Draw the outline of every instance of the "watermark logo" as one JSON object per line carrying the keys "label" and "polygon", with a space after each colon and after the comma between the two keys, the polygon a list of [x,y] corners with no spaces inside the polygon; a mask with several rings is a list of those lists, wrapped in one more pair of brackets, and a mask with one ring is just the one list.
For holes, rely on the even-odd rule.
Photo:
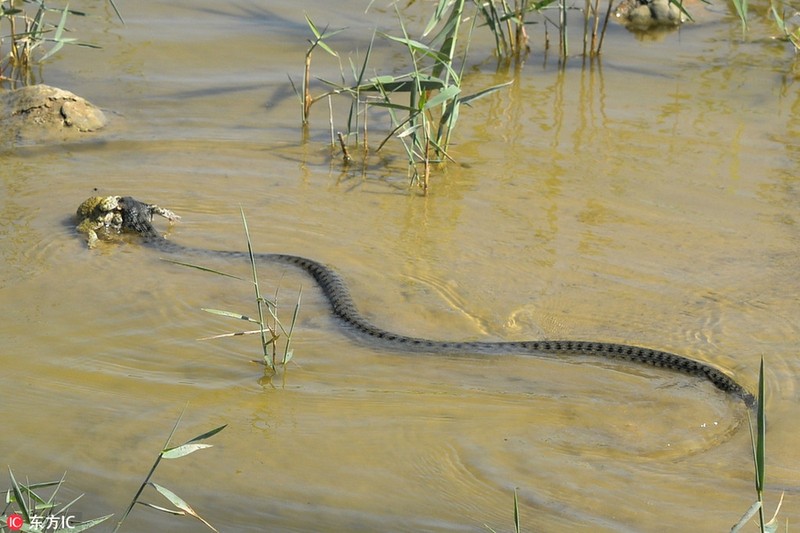
{"label": "watermark logo", "polygon": [[[59,514],[44,516],[34,515],[30,516],[30,525],[34,530],[45,532],[50,531],[69,530],[74,528],[79,524],[80,519],[74,515],[69,515]],[[6,520],[6,526],[11,531],[20,531],[23,527],[25,522],[23,516],[18,513],[11,513]]]}
{"label": "watermark logo", "polygon": [[19,531],[22,527],[24,523],[23,517],[17,513],[12,513],[7,517],[6,524],[9,530],[14,531]]}

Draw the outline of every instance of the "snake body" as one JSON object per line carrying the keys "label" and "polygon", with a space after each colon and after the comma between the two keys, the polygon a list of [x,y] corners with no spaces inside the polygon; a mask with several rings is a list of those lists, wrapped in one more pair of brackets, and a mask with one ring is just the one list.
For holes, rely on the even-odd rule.
{"label": "snake body", "polygon": [[[707,379],[718,389],[741,400],[750,408],[756,404],[755,396],[723,371],[706,363],[669,352],[625,344],[590,341],[558,340],[504,341],[495,342],[473,341],[441,341],[408,336],[392,332],[376,326],[361,314],[351,296],[347,284],[335,270],[315,260],[295,255],[266,253],[254,253],[255,260],[285,264],[298,268],[312,277],[321,289],[329,303],[333,314],[348,326],[351,331],[387,348],[409,352],[451,354],[477,353],[491,355],[509,354],[528,355],[553,355],[558,356],[581,355],[623,360],[667,369]],[[157,241],[159,248],[173,252],[209,253],[225,257],[250,258],[247,252],[195,249],[161,239]]]}
{"label": "snake body", "polygon": [[[559,340],[504,341],[494,342],[472,341],[440,341],[402,335],[381,328],[373,324],[360,313],[351,296],[347,284],[335,270],[315,260],[289,254],[255,253],[253,259],[290,265],[304,271],[316,281],[330,304],[333,314],[348,326],[350,331],[379,345],[390,349],[421,353],[454,354],[477,353],[493,355],[506,354],[531,355],[553,355],[557,356],[580,355],[623,360],[667,369],[707,379],[718,389],[741,400],[749,407],[755,407],[756,399],[750,392],[723,371],[706,363],[673,353],[625,344],[590,341]],[[123,223],[126,228],[139,234],[149,243],[171,253],[197,253],[248,259],[249,253],[238,251],[227,251],[190,248],[162,238],[151,225],[153,206],[128,197],[124,197]]]}

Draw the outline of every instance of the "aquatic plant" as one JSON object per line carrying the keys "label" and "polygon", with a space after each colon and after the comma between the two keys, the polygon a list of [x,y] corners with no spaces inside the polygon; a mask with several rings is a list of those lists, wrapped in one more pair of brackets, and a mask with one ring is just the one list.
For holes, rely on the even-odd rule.
{"label": "aquatic plant", "polygon": [[[184,500],[172,491],[150,480],[162,459],[175,459],[183,457],[199,450],[209,448],[213,446],[201,442],[215,435],[227,427],[227,424],[220,426],[193,438],[177,446],[170,446],[170,443],[183,415],[183,411],[176,421],[162,449],[159,453],[151,468],[125,512],[113,531],[114,533],[118,531],[137,503],[169,514],[183,516],[188,515],[196,518],[213,531],[217,531],[212,525],[203,518]],[[141,501],[140,498],[143,492],[148,485],[152,487],[174,505],[176,509],[169,509],[153,504]]]}
{"label": "aquatic plant", "polygon": [[[64,484],[66,479],[66,473],[58,481],[34,483],[19,483],[9,466],[9,475],[12,486],[6,491],[5,506],[0,515],[0,527],[4,532],[3,525],[12,530],[21,530],[29,532],[62,531],[78,532],[88,530],[110,518],[112,514],[84,521],[78,521],[69,509],[84,495],[82,494],[65,504],[56,501],[57,494]],[[53,489],[52,493],[48,496],[43,495],[42,489]]]}
{"label": "aquatic plant", "polygon": [[[326,97],[328,93],[316,98],[312,97],[310,91],[310,73],[312,53],[318,47],[335,57],[339,55],[329,47],[324,40],[343,31],[342,29],[330,32],[325,28],[321,33],[308,16],[305,15],[306,21],[315,38],[314,40],[309,40],[310,46],[307,50],[305,55],[304,70],[302,85],[302,124],[307,125],[311,106],[317,101]],[[289,80],[296,94],[300,94],[289,76]]]}
{"label": "aquatic plant", "polygon": [[[566,0],[515,0],[512,7],[507,0],[485,0],[476,3],[482,19],[495,38],[495,51],[499,58],[519,58],[530,51],[529,36],[525,26],[540,23],[529,19],[530,15],[538,15],[545,29],[545,50],[549,49],[549,26],[555,27],[558,35],[558,48],[560,61],[563,65],[569,55],[568,28],[567,14],[569,10],[580,9],[568,5]],[[605,34],[613,7],[614,0],[609,0],[605,8],[600,5],[600,0],[585,0],[583,8],[582,55],[593,57],[600,54]],[[546,16],[546,11],[556,9],[556,21]]]}
{"label": "aquatic plant", "polygon": [[777,517],[783,501],[783,493],[781,496],[773,516],[770,520],[766,521],[764,511],[764,500],[763,495],[766,470],[766,425],[765,402],[764,363],[763,356],[760,362],[756,416],[756,425],[754,430],[752,421],[748,411],[748,420],[753,448],[754,468],[754,484],[756,492],[756,500],[732,529],[731,533],[738,532],[753,517],[757,514],[761,533],[773,533],[778,530]]}
{"label": "aquatic plant", "polygon": [[[69,8],[68,3],[61,9],[45,7],[44,0],[8,0],[0,3],[0,82],[27,85],[34,83],[33,66],[47,59],[57,52],[66,44],[94,48],[100,48],[92,43],[81,42],[74,38],[65,36],[68,15],[82,16],[86,13]],[[50,48],[37,59],[33,56],[36,50],[44,47],[45,43],[51,43]],[[48,21],[47,16],[51,13],[58,14],[58,22],[54,24]],[[122,17],[113,0],[108,1],[122,22]],[[8,51],[4,52],[3,44],[8,41]],[[27,5],[36,6],[26,10]]]}
{"label": "aquatic plant", "polygon": [[[770,0],[770,7],[769,14],[773,18],[780,33],[779,39],[789,42],[792,46],[795,52],[800,51],[800,11],[795,6],[789,5],[782,0]],[[748,19],[749,15],[749,7],[748,0],[732,0],[736,12],[741,22],[742,31],[742,35],[745,36],[749,29]]]}
{"label": "aquatic plant", "polygon": [[[490,0],[482,2],[476,2],[477,9],[495,39],[495,52],[498,57],[519,57],[530,50],[528,43],[529,39],[526,29],[526,15],[537,7],[528,0],[515,0],[512,8],[507,1]],[[546,3],[539,3],[542,8],[554,0],[545,0]]]}
{"label": "aquatic plant", "polygon": [[[473,25],[466,32],[464,50],[459,67],[456,51],[462,36],[461,24],[466,0],[440,0],[420,39],[411,37],[399,10],[395,5],[402,36],[381,33],[376,35],[405,47],[410,61],[410,68],[402,74],[381,74],[371,77],[366,76],[376,33],[372,38],[359,68],[351,61],[353,83],[320,80],[332,89],[317,97],[310,97],[307,82],[309,69],[305,70],[302,96],[295,88],[302,102],[304,121],[311,103],[335,95],[349,95],[351,102],[345,133],[339,137],[345,163],[352,161],[345,140],[352,140],[357,146],[363,130],[364,156],[369,153],[366,117],[361,125],[359,116],[367,117],[367,107],[385,109],[391,122],[390,132],[378,143],[377,152],[391,139],[398,139],[406,152],[410,182],[427,191],[432,166],[450,159],[447,150],[458,120],[461,106],[500,89],[508,84],[493,86],[469,95],[462,95],[462,76]],[[324,38],[334,33],[320,32],[312,21],[306,18],[315,38],[309,51],[324,44]],[[338,54],[326,46],[325,50],[339,58]],[[398,96],[404,97],[408,103],[401,102]],[[306,68],[310,64],[307,53]]]}
{"label": "aquatic plant", "polygon": [[[515,487],[513,495],[513,507],[514,533],[521,533],[521,522],[519,508],[519,504],[517,490]],[[494,529],[485,524],[484,525],[487,529],[493,533],[497,533]]]}
{"label": "aquatic plant", "polygon": [[770,7],[770,11],[781,34],[781,38],[791,43],[796,53],[800,50],[800,11],[795,9],[793,14],[790,9],[788,16],[786,6],[777,7],[775,0],[771,0]]}
{"label": "aquatic plant", "polygon": [[[284,366],[292,359],[293,351],[291,347],[292,335],[299,311],[302,293],[302,289],[299,291],[289,327],[285,329],[278,316],[278,290],[276,289],[274,298],[270,300],[262,296],[262,291],[259,283],[256,263],[249,231],[244,211],[240,210],[245,233],[252,277],[250,280],[241,277],[198,265],[169,259],[162,259],[168,262],[235,279],[253,284],[258,318],[254,318],[246,314],[209,308],[203,308],[202,310],[215,315],[231,318],[257,324],[258,330],[242,331],[205,337],[199,340],[208,340],[234,336],[256,334],[260,335],[263,358],[260,362],[264,365],[270,374],[275,374],[278,365]],[[278,340],[283,336],[285,340],[280,361],[278,357]]]}
{"label": "aquatic plant", "polygon": [[[90,529],[109,519],[113,514],[87,520],[78,521],[71,508],[84,495],[82,494],[64,505],[56,501],[57,494],[65,483],[66,473],[58,481],[35,483],[19,483],[9,467],[11,486],[6,492],[5,506],[0,514],[0,530],[5,531],[3,525],[14,531],[20,530],[28,532],[37,533],[48,531],[76,533]],[[117,532],[137,503],[172,515],[189,515],[195,517],[212,530],[217,531],[212,525],[203,518],[184,500],[172,491],[150,480],[162,459],[176,459],[213,446],[202,442],[223,430],[228,425],[223,425],[195,437],[177,446],[169,445],[183,415],[183,411],[176,421],[163,447],[125,512],[113,531]],[[147,485],[152,487],[174,505],[174,510],[139,500]],[[42,489],[54,488],[49,496],[43,496]]]}

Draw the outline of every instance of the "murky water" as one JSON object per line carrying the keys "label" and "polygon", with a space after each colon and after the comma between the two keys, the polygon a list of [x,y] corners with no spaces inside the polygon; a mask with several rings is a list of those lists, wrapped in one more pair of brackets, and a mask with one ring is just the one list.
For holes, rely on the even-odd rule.
{"label": "murky water", "polygon": [[[716,531],[728,529],[754,500],[749,436],[743,407],[704,382],[665,371],[606,361],[472,356],[457,358],[383,353],[346,335],[311,280],[291,269],[262,264],[261,281],[270,291],[279,285],[286,319],[301,285],[303,297],[292,362],[283,378],[267,383],[251,360],[259,355],[255,337],[200,342],[196,339],[240,326],[202,312],[202,306],[253,312],[249,285],[159,261],[164,254],[131,241],[87,251],[73,229],[73,210],[94,189],[156,202],[184,216],[168,238],[194,247],[245,249],[238,208],[244,208],[257,251],[295,253],[330,263],[346,278],[361,309],[372,321],[394,331],[437,339],[574,338],[626,342],[672,351],[719,365],[753,390],[761,355],[766,359],[769,414],[767,500],[770,512],[785,489],[782,517],[800,520],[797,389],[800,313],[798,271],[800,104],[788,48],[764,38],[771,26],[754,20],[752,40],[740,40],[738,23],[724,5],[698,8],[698,22],[658,41],[638,41],[618,26],[607,35],[602,63],[583,68],[577,58],[563,71],[541,55],[541,26],[532,27],[534,53],[520,70],[497,68],[486,34],[477,35],[468,75],[469,91],[513,79],[512,86],[463,110],[452,153],[459,163],[434,176],[427,198],[406,189],[403,153],[397,144],[348,169],[329,153],[327,104],[316,104],[305,141],[287,73],[298,83],[308,36],[303,10],[319,25],[349,29],[330,43],[342,51],[366,47],[374,27],[396,31],[393,11],[380,4],[364,15],[362,2],[303,2],[192,2],[122,4],[125,27],[98,1],[90,19],[74,21],[82,39],[103,45],[103,50],[66,49],[44,67],[44,81],[79,93],[115,114],[111,128],[94,142],[18,149],[2,157],[0,314],[3,460],[19,476],[42,481],[68,472],[71,493],[86,492],[78,510],[86,517],[124,511],[183,407],[187,407],[176,442],[226,423],[211,449],[159,467],[155,480],[180,494],[221,531],[383,530],[474,531],[512,529],[512,491],[517,486],[525,530]],[[137,507],[127,530],[197,531],[201,524]],[[210,256],[183,258],[247,277],[249,266]],[[381,42],[373,63],[405,68],[403,52]],[[319,52],[313,74],[336,80],[339,64]],[[340,99],[334,109],[338,129],[344,128],[348,103]],[[414,6],[407,16],[421,27],[423,6]]]}

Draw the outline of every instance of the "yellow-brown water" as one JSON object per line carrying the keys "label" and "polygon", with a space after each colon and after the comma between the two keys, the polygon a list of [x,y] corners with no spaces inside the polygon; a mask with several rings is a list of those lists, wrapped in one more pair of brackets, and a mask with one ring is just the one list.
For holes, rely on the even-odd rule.
{"label": "yellow-brown water", "polygon": [[[624,363],[515,357],[434,357],[382,353],[347,336],[310,279],[290,269],[262,264],[262,285],[280,290],[286,320],[300,285],[304,294],[292,361],[283,379],[262,380],[255,337],[199,343],[196,338],[240,327],[200,311],[201,306],[253,312],[249,285],[159,261],[160,252],[130,242],[87,251],[74,231],[73,210],[93,189],[159,203],[184,216],[168,238],[194,247],[245,249],[238,207],[245,209],[256,251],[293,253],[324,261],[342,273],[364,315],[388,330],[437,339],[571,338],[632,343],[683,354],[723,367],[753,391],[762,354],[766,359],[768,398],[768,508],[787,490],[781,516],[800,520],[797,399],[800,305],[798,295],[800,97],[790,75],[792,55],[781,43],[740,39],[738,23],[723,5],[700,13],[699,22],[657,42],[636,40],[617,26],[605,38],[603,63],[584,68],[576,58],[561,72],[541,55],[542,34],[532,33],[534,54],[519,72],[497,70],[482,31],[473,47],[467,92],[512,79],[514,85],[463,110],[451,153],[460,162],[435,175],[427,198],[406,189],[404,160],[398,145],[349,170],[329,155],[326,103],[316,103],[305,141],[287,74],[299,81],[308,36],[303,10],[320,26],[350,28],[331,44],[343,51],[366,48],[373,27],[397,28],[391,8],[363,13],[362,2],[317,2],[123,4],[124,27],[98,5],[90,21],[74,20],[81,39],[102,44],[103,50],[64,49],[44,67],[44,81],[83,95],[114,114],[112,126],[97,142],[15,149],[2,157],[0,314],[3,461],[19,476],[41,481],[67,475],[71,494],[86,492],[76,509],[86,517],[123,512],[187,401],[176,442],[228,423],[210,450],[161,465],[154,479],[187,499],[210,522],[226,531],[454,531],[511,530],[513,489],[518,486],[523,524],[528,531],[726,531],[753,502],[752,455],[744,407],[696,378]],[[202,525],[139,507],[128,520],[128,530],[197,531]],[[403,50],[380,44],[373,64],[405,68]],[[209,256],[191,260],[247,277],[249,266]],[[318,50],[314,74],[336,80],[339,66]],[[343,129],[348,103],[337,101],[337,129]],[[425,19],[419,10],[407,15],[421,27]],[[752,33],[766,35],[770,25],[756,23]]]}

